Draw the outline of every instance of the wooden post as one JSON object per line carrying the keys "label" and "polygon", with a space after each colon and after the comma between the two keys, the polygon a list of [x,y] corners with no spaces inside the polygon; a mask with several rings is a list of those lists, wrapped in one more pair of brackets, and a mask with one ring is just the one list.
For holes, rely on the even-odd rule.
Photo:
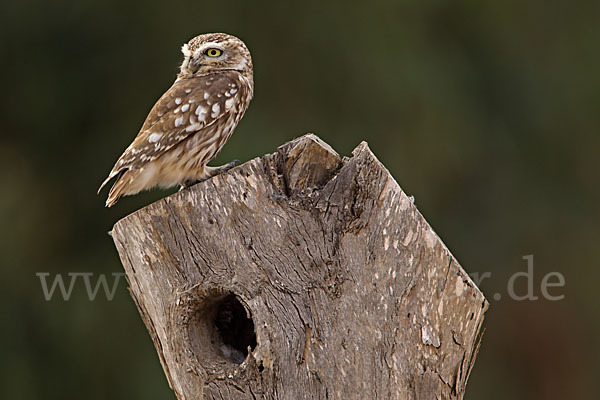
{"label": "wooden post", "polygon": [[131,294],[154,342],[168,381],[179,399],[462,399],[478,346],[480,330],[488,303],[397,183],[364,142],[355,149],[351,158],[342,158],[317,136],[310,134],[280,146],[276,153],[263,156],[148,206],[117,222],[112,233],[128,278]]}

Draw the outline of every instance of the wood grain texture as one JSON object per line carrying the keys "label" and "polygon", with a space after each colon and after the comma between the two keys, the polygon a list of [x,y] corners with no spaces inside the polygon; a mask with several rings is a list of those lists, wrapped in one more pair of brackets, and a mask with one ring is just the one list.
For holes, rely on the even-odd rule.
{"label": "wood grain texture", "polygon": [[[314,135],[306,135],[280,147],[276,153],[263,156],[150,205],[122,219],[114,227],[113,236],[130,284],[130,291],[153,340],[170,385],[180,399],[462,399],[478,346],[487,301],[392,177],[363,141],[354,151],[351,158],[340,158],[336,152]],[[240,300],[254,324],[257,344],[241,365],[233,361],[224,353],[221,333],[214,325],[219,302],[231,293]]]}

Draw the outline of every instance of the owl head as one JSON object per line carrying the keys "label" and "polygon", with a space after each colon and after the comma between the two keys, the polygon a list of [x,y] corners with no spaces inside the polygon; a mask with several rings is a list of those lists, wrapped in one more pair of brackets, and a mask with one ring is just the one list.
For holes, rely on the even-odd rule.
{"label": "owl head", "polygon": [[236,70],[248,77],[252,75],[252,62],[250,54],[245,44],[239,38],[223,33],[210,33],[197,36],[182,46],[182,51],[184,58],[183,62],[180,68],[180,76],[186,77],[214,72],[221,70]]}

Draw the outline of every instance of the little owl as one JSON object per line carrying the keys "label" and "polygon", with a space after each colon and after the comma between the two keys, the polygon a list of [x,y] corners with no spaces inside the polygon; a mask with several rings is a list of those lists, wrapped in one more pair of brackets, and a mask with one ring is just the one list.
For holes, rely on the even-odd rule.
{"label": "little owl", "polygon": [[205,165],[214,158],[229,138],[245,112],[253,95],[253,68],[250,54],[244,43],[238,38],[223,33],[201,34],[182,46],[184,59],[174,83],[152,108],[137,136],[117,161],[108,177],[102,184],[98,192],[113,178],[118,177],[110,190],[106,204],[107,208],[114,205],[121,196],[133,195],[156,186],[167,188],[178,184],[184,188],[232,167],[234,162],[217,168]]}

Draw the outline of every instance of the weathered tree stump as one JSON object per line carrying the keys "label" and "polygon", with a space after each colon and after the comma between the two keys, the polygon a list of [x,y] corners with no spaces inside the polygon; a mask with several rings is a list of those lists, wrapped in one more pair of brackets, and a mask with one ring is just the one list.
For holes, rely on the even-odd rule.
{"label": "weathered tree stump", "polygon": [[263,156],[148,206],[117,222],[112,233],[128,278],[131,294],[151,335],[170,385],[180,399],[462,399],[479,343],[479,333],[488,304],[481,293],[381,163],[373,155],[364,141],[354,150],[351,158],[340,158],[336,152],[314,135],[307,135],[281,146],[276,153]]}

